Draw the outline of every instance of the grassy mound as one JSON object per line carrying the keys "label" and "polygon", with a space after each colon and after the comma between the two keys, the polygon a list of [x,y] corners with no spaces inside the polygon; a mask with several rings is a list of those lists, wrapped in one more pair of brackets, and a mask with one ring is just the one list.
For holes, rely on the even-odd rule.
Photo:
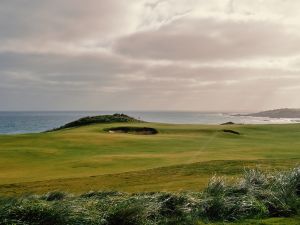
{"label": "grassy mound", "polygon": [[91,192],[83,194],[79,196],[73,196],[65,193],[57,192],[53,192],[42,195],[34,195],[17,198],[9,197],[4,197],[0,198],[0,224],[17,224],[21,225],[34,224],[46,224],[57,225],[61,224],[118,225],[126,224],[135,225],[198,224],[202,221],[208,222],[211,221],[242,221],[246,219],[254,219],[274,217],[288,217],[299,215],[300,203],[300,167],[289,171],[273,173],[265,173],[256,169],[246,170],[242,178],[235,181],[227,183],[224,179],[215,177],[211,179],[205,190],[202,192],[172,194],[159,192],[155,193],[144,193],[130,194],[115,192]]}
{"label": "grassy mound", "polygon": [[81,118],[77,120],[66,124],[58,128],[56,128],[50,131],[62,130],[63,129],[77,127],[89,125],[93,124],[104,123],[121,123],[126,122],[124,123],[137,122],[143,122],[139,120],[124,114],[114,114],[112,115],[102,115],[98,116],[88,117]]}
{"label": "grassy mound", "polygon": [[106,128],[103,130],[112,133],[124,133],[135,134],[150,135],[157,134],[158,132],[155,128],[145,127],[133,127],[129,126],[123,127],[124,126],[120,127]]}

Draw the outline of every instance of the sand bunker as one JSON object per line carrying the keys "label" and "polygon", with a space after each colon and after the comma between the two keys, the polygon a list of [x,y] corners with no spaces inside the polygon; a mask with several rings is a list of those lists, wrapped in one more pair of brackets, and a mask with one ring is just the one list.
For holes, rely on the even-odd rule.
{"label": "sand bunker", "polygon": [[156,129],[148,127],[115,127],[111,128],[108,128],[104,130],[110,133],[128,133],[132,134],[149,135],[153,135],[158,133],[158,131]]}
{"label": "sand bunker", "polygon": [[222,132],[229,133],[239,135],[240,135],[240,133],[236,131],[232,130],[225,129],[221,131],[224,131]]}

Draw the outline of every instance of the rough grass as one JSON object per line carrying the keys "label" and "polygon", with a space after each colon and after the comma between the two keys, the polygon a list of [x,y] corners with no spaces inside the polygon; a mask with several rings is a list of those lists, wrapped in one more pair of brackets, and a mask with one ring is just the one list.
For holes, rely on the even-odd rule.
{"label": "rough grass", "polygon": [[213,177],[202,192],[166,193],[160,192],[131,194],[116,192],[91,192],[75,196],[59,192],[54,192],[41,195],[32,195],[20,197],[0,197],[0,224],[14,224],[25,225],[29,224],[58,225],[62,224],[99,225],[158,225],[195,224],[233,222],[241,224],[257,224],[257,221],[264,219],[265,223],[261,222],[260,224],[276,224],[276,221],[284,221],[280,224],[295,224],[299,217],[300,201],[300,167],[292,170],[274,173],[268,173],[255,169],[246,170],[242,178],[237,179],[229,183],[224,178]]}

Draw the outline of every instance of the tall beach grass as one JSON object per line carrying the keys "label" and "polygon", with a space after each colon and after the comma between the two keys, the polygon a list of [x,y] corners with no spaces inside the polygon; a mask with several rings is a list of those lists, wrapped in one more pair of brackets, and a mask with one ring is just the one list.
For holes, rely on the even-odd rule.
{"label": "tall beach grass", "polygon": [[74,225],[173,225],[196,224],[200,221],[204,222],[221,221],[241,221],[245,219],[256,219],[274,217],[288,217],[300,214],[300,166],[288,171],[269,173],[264,172],[257,169],[245,170],[243,177],[229,181],[219,177],[212,177],[205,190],[201,192],[173,193],[164,193],[160,192],[131,194],[115,192],[90,192],[75,196],[67,193],[57,191],[41,195],[25,195],[21,197],[0,197],[0,225],[7,225]]}

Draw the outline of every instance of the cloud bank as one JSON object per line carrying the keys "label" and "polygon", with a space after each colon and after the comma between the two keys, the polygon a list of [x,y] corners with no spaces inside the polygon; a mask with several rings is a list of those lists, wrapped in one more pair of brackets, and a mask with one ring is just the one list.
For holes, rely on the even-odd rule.
{"label": "cloud bank", "polygon": [[188,0],[184,1],[174,0],[133,0],[89,1],[69,0],[21,1],[11,0],[0,3],[0,110],[190,110],[223,111],[253,111],[281,107],[300,107],[297,97],[300,93],[300,17],[297,11],[300,6],[298,1],[273,0],[267,1],[225,0]]}

